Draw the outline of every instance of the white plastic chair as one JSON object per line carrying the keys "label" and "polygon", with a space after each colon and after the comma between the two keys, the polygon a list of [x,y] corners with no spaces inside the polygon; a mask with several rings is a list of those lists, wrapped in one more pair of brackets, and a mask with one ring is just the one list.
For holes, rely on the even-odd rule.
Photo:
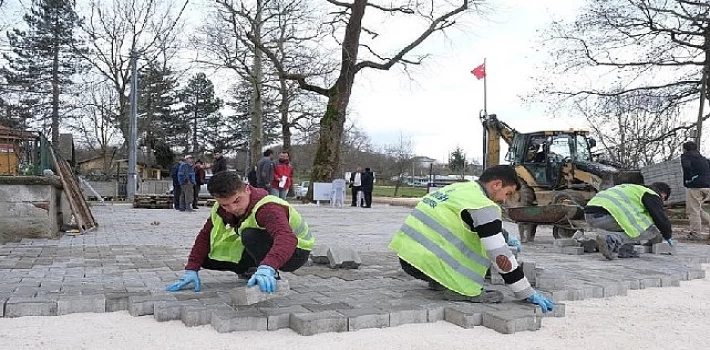
{"label": "white plastic chair", "polygon": [[346,188],[346,183],[345,179],[337,179],[333,181],[332,186],[330,205],[332,207],[337,207],[342,208],[344,207]]}

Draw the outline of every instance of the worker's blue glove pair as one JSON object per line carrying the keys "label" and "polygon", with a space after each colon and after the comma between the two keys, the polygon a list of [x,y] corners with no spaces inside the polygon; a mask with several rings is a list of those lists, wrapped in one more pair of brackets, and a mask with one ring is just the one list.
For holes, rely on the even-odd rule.
{"label": "worker's blue glove pair", "polygon": [[522,248],[521,243],[517,238],[511,235],[509,235],[508,238],[507,245],[511,247],[513,247],[517,249],[517,252],[520,252]]}
{"label": "worker's blue glove pair", "polygon": [[670,238],[666,240],[670,247],[671,245],[671,247],[675,246],[675,241],[671,238]]}
{"label": "worker's blue glove pair", "polygon": [[554,308],[554,303],[550,300],[541,294],[537,291],[535,291],[534,294],[527,298],[527,301],[530,303],[535,304],[541,307],[543,313],[547,313],[548,311],[552,311]]}
{"label": "worker's blue glove pair", "polygon": [[257,284],[262,292],[271,293],[275,292],[277,287],[276,272],[273,268],[267,265],[259,265],[257,270],[248,281],[247,286],[250,287]]}
{"label": "worker's blue glove pair", "polygon": [[186,270],[182,278],[176,282],[166,287],[166,291],[175,292],[183,289],[194,282],[194,292],[200,292],[201,288],[201,283],[197,271],[191,270]]}

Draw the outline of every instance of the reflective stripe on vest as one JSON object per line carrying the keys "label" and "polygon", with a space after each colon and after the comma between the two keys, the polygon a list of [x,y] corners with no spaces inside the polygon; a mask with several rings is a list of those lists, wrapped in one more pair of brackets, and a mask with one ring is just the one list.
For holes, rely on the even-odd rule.
{"label": "reflective stripe on vest", "polygon": [[488,199],[478,183],[470,182],[450,185],[425,196],[407,218],[401,228],[395,235],[389,247],[397,252],[398,256],[447,288],[461,294],[471,296],[479,295],[483,286],[485,273],[490,263],[478,236],[461,220],[461,211],[468,209],[479,209],[493,205],[500,209],[495,203]]}
{"label": "reflective stripe on vest", "polygon": [[257,202],[247,218],[246,217],[238,229],[239,236],[244,229],[251,228],[264,229],[264,227],[260,227],[256,219],[256,211],[262,206],[268,203],[276,203],[289,209],[289,225],[296,236],[298,240],[297,247],[304,250],[311,250],[315,242],[314,236],[311,233],[307,224],[300,214],[287,202],[275,196],[267,195]]}
{"label": "reflective stripe on vest", "polygon": [[658,195],[654,192],[644,186],[628,184],[618,185],[600,192],[593,198],[586,205],[602,207],[612,215],[619,225],[629,237],[635,238],[654,224],[650,215],[642,202],[642,196],[647,193]]}

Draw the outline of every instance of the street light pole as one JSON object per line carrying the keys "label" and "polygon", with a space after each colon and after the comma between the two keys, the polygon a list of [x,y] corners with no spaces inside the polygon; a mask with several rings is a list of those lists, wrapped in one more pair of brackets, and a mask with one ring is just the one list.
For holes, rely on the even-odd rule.
{"label": "street light pole", "polygon": [[138,101],[137,94],[138,85],[137,66],[137,52],[133,49],[130,55],[132,76],[131,85],[131,92],[130,101],[131,107],[129,121],[128,160],[127,179],[126,190],[127,198],[130,202],[134,200],[137,187],[136,169],[137,165],[137,110],[137,105]]}

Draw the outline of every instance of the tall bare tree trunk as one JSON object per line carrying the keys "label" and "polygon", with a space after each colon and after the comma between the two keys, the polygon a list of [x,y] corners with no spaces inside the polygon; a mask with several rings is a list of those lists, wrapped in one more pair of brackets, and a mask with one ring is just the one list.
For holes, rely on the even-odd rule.
{"label": "tall bare tree trunk", "polygon": [[311,176],[312,182],[328,182],[333,180],[340,170],[340,149],[346,114],[352,90],[356,68],[362,23],[366,8],[367,0],[355,0],[350,9],[351,13],[342,45],[342,60],[340,74],[333,88],[331,87],[326,111],[320,122],[320,135]]}
{"label": "tall bare tree trunk", "polygon": [[[252,81],[252,113],[250,142],[251,156],[251,166],[256,165],[261,156],[263,144],[263,121],[262,98],[261,94],[262,90],[262,54],[261,50],[255,48],[254,53]],[[261,42],[261,32],[263,4],[263,0],[257,0],[257,9],[253,34],[257,41]]]}
{"label": "tall bare tree trunk", "polygon": [[56,42],[59,39],[55,37],[55,42],[53,48],[52,77],[52,105],[51,128],[51,141],[55,147],[59,147],[59,123],[60,119],[59,112],[59,97],[60,93],[59,88],[59,48]]}
{"label": "tall bare tree trunk", "polygon": [[286,152],[290,152],[291,146],[291,131],[290,129],[291,125],[289,121],[289,117],[290,97],[287,84],[285,79],[281,78],[280,81],[280,85],[281,101],[279,106],[280,118],[280,123],[282,127],[282,132],[283,146],[282,151]]}

